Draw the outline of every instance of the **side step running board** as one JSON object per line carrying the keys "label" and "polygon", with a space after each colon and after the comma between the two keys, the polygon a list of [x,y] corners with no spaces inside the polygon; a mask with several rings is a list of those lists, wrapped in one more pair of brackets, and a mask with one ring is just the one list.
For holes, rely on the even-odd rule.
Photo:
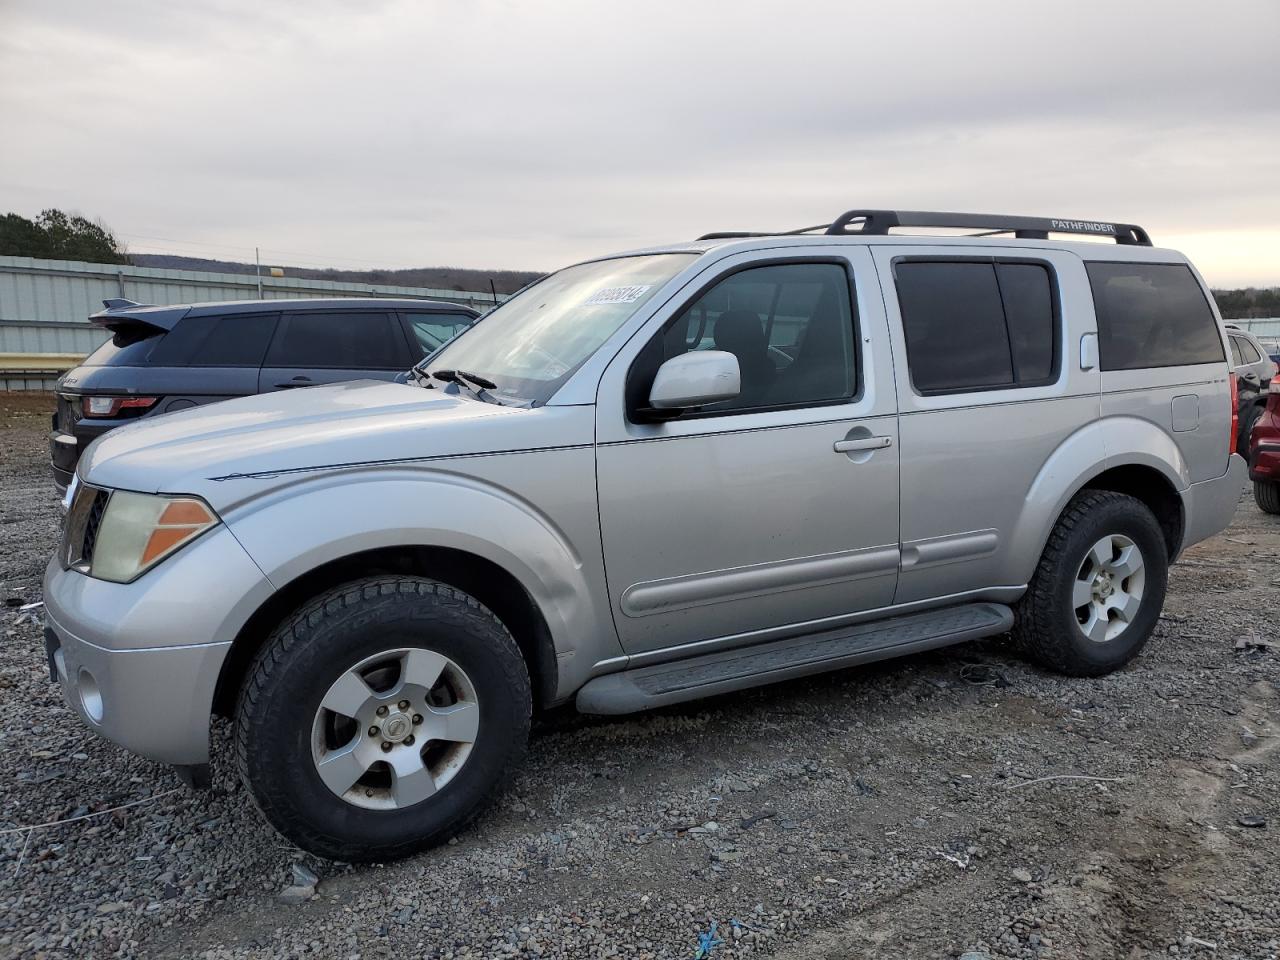
{"label": "side step running board", "polygon": [[1002,603],[974,603],[857,625],[608,674],[589,681],[577,694],[576,705],[581,712],[599,714],[626,714],[926,650],[1007,632],[1013,625],[1012,611]]}

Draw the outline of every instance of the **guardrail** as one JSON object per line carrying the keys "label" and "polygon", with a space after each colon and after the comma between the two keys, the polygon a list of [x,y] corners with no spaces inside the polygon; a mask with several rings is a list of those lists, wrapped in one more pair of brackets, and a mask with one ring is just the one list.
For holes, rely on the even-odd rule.
{"label": "guardrail", "polygon": [[14,372],[28,374],[60,374],[74,367],[80,363],[84,355],[76,353],[0,353],[0,372]]}

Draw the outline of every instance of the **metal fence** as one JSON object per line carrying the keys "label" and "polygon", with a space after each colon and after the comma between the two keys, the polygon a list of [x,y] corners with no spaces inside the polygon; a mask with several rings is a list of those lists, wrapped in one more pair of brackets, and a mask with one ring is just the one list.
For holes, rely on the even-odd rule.
{"label": "metal fence", "polygon": [[1254,318],[1250,319],[1229,320],[1228,323],[1241,328],[1264,340],[1280,340],[1280,318]]}
{"label": "metal fence", "polygon": [[494,305],[491,293],[335,282],[295,278],[216,273],[0,256],[0,390],[51,390],[56,377],[98,347],[108,335],[86,319],[101,308],[103,299],[116,297],[160,304],[234,300],[337,297],[392,297],[428,299],[459,303],[483,309]]}

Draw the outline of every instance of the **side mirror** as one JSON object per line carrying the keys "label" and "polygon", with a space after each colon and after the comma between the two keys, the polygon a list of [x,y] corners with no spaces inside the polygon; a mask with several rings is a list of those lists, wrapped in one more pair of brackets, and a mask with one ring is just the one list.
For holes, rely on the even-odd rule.
{"label": "side mirror", "polygon": [[741,393],[741,378],[739,364],[736,355],[723,351],[692,351],[673,358],[663,363],[656,373],[649,395],[649,407],[655,411],[668,411],[677,413],[681,410],[735,398]]}

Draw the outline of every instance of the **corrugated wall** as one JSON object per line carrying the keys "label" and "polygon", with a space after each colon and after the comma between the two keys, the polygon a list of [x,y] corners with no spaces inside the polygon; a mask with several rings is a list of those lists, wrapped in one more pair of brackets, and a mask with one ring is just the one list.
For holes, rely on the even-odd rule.
{"label": "corrugated wall", "polygon": [[[0,256],[0,355],[36,355],[23,362],[25,369],[0,368],[0,390],[51,389],[58,369],[68,364],[53,358],[88,354],[104,341],[107,335],[86,321],[89,315],[101,309],[103,299],[120,297],[154,304],[259,299],[258,279],[253,275],[227,274]],[[430,299],[467,304],[483,310],[493,304],[489,293],[267,277],[261,277],[261,297],[267,299],[371,296]]]}

